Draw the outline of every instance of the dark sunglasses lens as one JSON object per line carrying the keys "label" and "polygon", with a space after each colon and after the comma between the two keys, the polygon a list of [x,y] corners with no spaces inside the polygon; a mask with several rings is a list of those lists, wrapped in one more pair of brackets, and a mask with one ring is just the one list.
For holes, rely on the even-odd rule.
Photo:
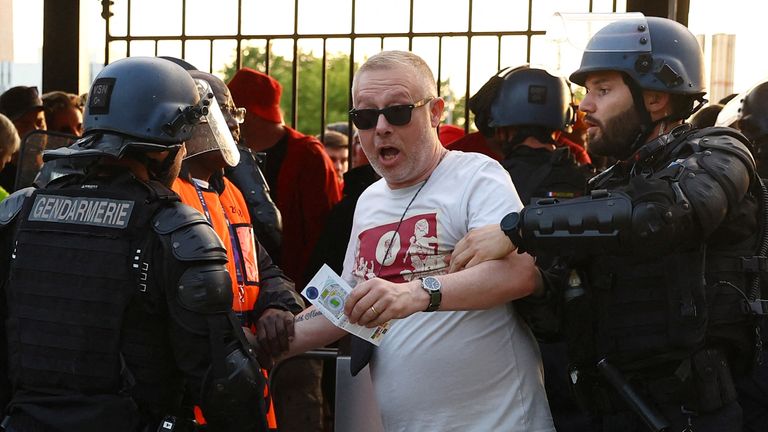
{"label": "dark sunglasses lens", "polygon": [[391,125],[400,126],[406,125],[410,122],[412,110],[411,106],[407,105],[400,105],[384,108],[383,113],[387,120]]}
{"label": "dark sunglasses lens", "polygon": [[373,128],[377,122],[379,113],[375,110],[371,109],[363,109],[359,110],[355,110],[351,116],[354,124],[358,129],[365,130]]}

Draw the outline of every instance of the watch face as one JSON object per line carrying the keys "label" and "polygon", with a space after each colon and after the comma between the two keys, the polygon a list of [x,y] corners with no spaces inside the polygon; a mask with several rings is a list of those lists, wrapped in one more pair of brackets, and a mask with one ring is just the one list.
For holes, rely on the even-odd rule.
{"label": "watch face", "polygon": [[430,276],[431,277],[425,277],[423,280],[423,287],[428,290],[431,291],[435,291],[440,289],[441,288],[441,284],[439,280],[435,278]]}

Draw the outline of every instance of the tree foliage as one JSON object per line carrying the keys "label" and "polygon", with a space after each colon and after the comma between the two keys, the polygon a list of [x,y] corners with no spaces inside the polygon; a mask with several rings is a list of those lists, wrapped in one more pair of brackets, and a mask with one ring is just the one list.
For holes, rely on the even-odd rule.
{"label": "tree foliage", "polygon": [[[322,126],[321,118],[322,98],[322,59],[311,53],[299,51],[297,120],[296,129],[303,133],[316,135],[320,133]],[[325,124],[347,121],[350,104],[350,59],[348,53],[327,54],[326,61],[326,115]],[[286,124],[291,124],[292,98],[293,62],[280,55],[271,54],[269,66],[269,75],[276,79],[283,87],[281,106]],[[458,99],[450,87],[450,80],[441,82],[441,93],[447,100],[445,121],[456,125],[464,126],[464,97]],[[265,49],[258,47],[250,47],[242,51],[242,62],[244,67],[249,67],[262,72],[266,72],[266,58]],[[228,82],[237,70],[237,65],[233,63],[223,69],[224,80]]]}
{"label": "tree foliage", "polygon": [[[321,129],[322,87],[322,59],[311,54],[299,51],[297,121],[296,129],[306,134],[319,134]],[[345,54],[327,55],[326,62],[326,124],[342,121],[346,122],[348,118],[350,86],[349,67],[349,56]],[[293,92],[292,94],[293,62],[280,55],[270,55],[269,75],[276,79],[283,87],[281,106],[286,124],[291,124]],[[264,48],[252,47],[243,51],[243,66],[266,72],[266,57]],[[237,64],[227,65],[223,71],[225,81],[229,81],[237,69]]]}

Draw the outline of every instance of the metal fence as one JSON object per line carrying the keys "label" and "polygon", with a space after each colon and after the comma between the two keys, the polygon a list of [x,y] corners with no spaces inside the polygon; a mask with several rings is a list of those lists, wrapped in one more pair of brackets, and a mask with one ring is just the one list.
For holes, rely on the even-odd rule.
{"label": "metal fence", "polygon": [[[275,56],[273,48],[276,44],[289,44],[292,48],[292,74],[286,93],[290,95],[290,114],[287,119],[291,126],[296,126],[300,115],[299,98],[301,72],[298,60],[303,43],[321,44],[319,120],[318,128],[322,131],[327,123],[327,83],[328,45],[344,43],[349,60],[347,79],[347,94],[356,68],[368,53],[360,53],[362,44],[378,41],[378,50],[395,48],[412,50],[431,60],[439,87],[453,80],[464,82],[454,98],[460,102],[457,116],[451,122],[469,128],[469,111],[465,104],[480,76],[483,82],[502,67],[531,61],[536,55],[537,42],[543,39],[545,28],[543,17],[550,16],[556,11],[573,12],[620,12],[626,10],[626,2],[614,0],[389,0],[342,0],[318,2],[343,11],[335,15],[349,15],[350,22],[337,21],[334,25],[345,30],[320,33],[302,30],[300,23],[307,18],[312,0],[276,0],[262,2],[265,18],[269,20],[269,10],[277,5],[288,7],[293,4],[292,28],[268,33],[251,32],[253,15],[245,12],[247,6],[252,11],[259,0],[236,0],[236,30],[228,34],[206,34],[188,24],[190,3],[198,5],[205,0],[177,0],[180,9],[180,34],[149,34],[133,31],[136,21],[147,19],[134,5],[140,0],[103,0],[101,12],[106,24],[105,64],[116,57],[131,56],[140,45],[145,53],[148,45],[154,44],[154,55],[166,54],[188,59],[191,46],[208,45],[208,72],[220,66],[214,63],[216,45],[234,46],[233,66],[242,67],[244,53],[256,46],[266,54],[261,66],[262,71],[269,74]],[[368,31],[362,23],[364,17],[369,18],[375,4],[382,8],[401,7],[400,22],[390,22],[395,31]],[[479,47],[493,45],[495,40],[495,61],[483,71],[472,66],[479,63]],[[457,57],[463,57],[463,71],[446,73],[447,58],[455,63]],[[439,31],[424,29],[437,26],[424,23],[442,19],[447,20],[439,27],[461,31]],[[481,23],[489,17],[495,18],[495,28],[489,29]],[[483,49],[484,64],[488,64],[488,49]],[[176,46],[175,53],[168,54],[169,43]],[[111,32],[117,22],[124,31]],[[223,1],[208,2],[213,7],[219,7]],[[446,89],[437,88],[442,97]],[[492,17],[498,12],[506,17]],[[352,98],[347,97],[348,110]],[[179,23],[173,22],[174,27],[179,29]],[[328,19],[314,16],[310,19]]]}

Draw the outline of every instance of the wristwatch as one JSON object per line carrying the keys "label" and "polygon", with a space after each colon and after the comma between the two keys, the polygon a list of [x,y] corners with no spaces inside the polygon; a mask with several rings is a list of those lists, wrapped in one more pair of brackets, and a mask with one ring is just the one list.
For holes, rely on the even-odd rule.
{"label": "wristwatch", "polygon": [[438,310],[441,303],[442,296],[441,287],[441,282],[437,278],[430,276],[425,277],[420,277],[422,287],[430,296],[429,306],[425,310],[425,312],[432,312]]}
{"label": "wristwatch", "polygon": [[522,239],[519,232],[522,219],[521,214],[517,212],[512,212],[503,217],[500,223],[500,227],[501,229],[517,248],[520,248],[522,241]]}

